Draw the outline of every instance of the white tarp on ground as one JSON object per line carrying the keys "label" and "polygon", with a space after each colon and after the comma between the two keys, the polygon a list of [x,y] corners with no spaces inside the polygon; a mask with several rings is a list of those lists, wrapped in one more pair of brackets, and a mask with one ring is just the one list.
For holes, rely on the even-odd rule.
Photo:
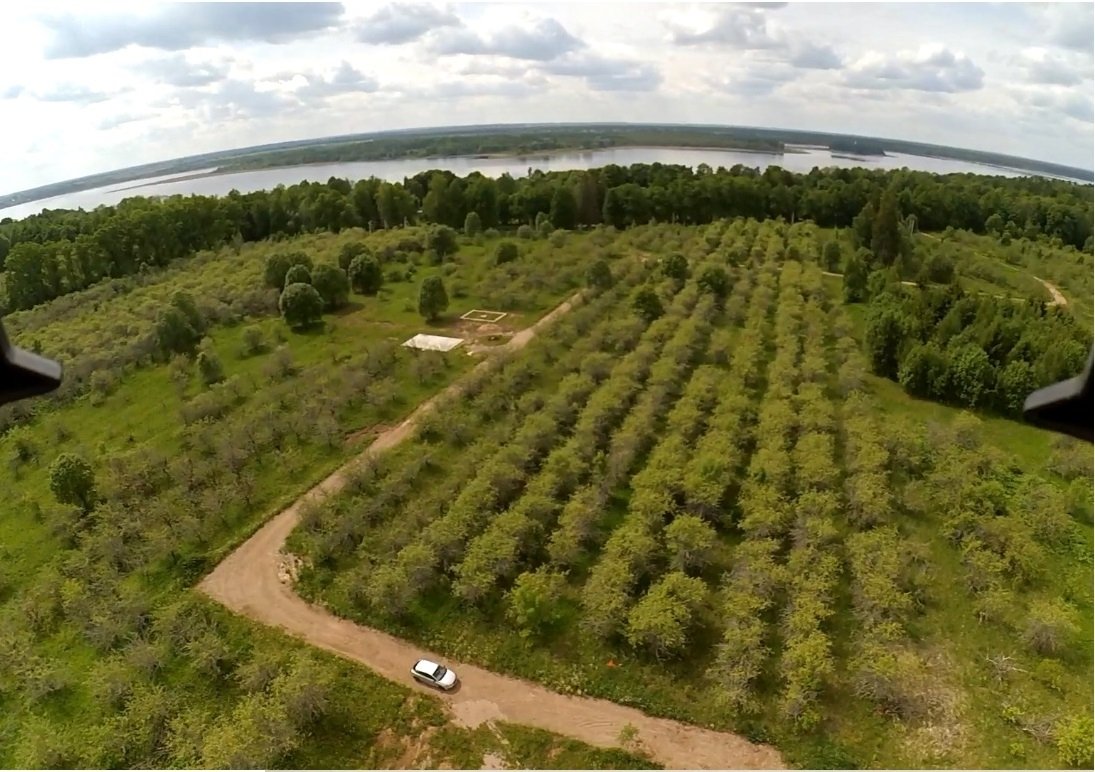
{"label": "white tarp on ground", "polygon": [[408,347],[424,350],[441,351],[449,351],[461,344],[464,339],[424,334],[419,333],[406,341],[402,345]]}

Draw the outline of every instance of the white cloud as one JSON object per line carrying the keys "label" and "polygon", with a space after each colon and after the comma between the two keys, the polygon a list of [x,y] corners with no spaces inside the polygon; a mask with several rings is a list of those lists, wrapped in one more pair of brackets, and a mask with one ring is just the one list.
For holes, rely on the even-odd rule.
{"label": "white cloud", "polygon": [[845,74],[845,83],[855,88],[870,89],[904,89],[928,92],[954,93],[978,90],[983,86],[984,71],[963,53],[955,53],[939,43],[920,47],[914,51],[900,51],[894,54],[885,54],[872,51],[863,55],[850,65]]}
{"label": "white cloud", "polygon": [[429,4],[407,3],[386,6],[360,22],[357,28],[357,39],[365,43],[397,45],[410,42],[435,29],[462,25],[460,19],[450,11]]}
{"label": "white cloud", "polygon": [[44,9],[26,3],[10,6],[5,18],[5,46],[0,47],[0,101],[8,119],[0,156],[6,188],[17,189],[132,164],[231,147],[368,130],[462,123],[585,121],[662,121],[779,126],[885,136],[988,149],[1091,167],[1093,22],[1090,4],[860,4],[844,7],[825,4],[729,4],[615,5],[567,3],[444,4],[422,0],[386,5],[379,3],[150,5],[139,0],[104,0],[93,4],[56,0]]}

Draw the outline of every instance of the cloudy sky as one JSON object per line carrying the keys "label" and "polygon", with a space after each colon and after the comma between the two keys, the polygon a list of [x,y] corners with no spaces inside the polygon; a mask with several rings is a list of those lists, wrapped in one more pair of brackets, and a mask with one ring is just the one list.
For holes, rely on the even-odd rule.
{"label": "cloudy sky", "polygon": [[434,125],[543,121],[646,121],[773,126],[877,135],[995,151],[1093,168],[1093,4],[829,4],[365,3],[58,4],[21,2],[5,5],[5,43],[0,49],[0,112],[5,118],[0,151],[0,190],[9,191],[129,165],[232,147],[326,135]]}

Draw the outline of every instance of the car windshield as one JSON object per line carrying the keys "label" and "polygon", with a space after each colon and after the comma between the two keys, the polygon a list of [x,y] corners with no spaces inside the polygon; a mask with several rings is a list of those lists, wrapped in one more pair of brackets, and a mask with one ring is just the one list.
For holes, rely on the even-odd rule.
{"label": "car windshield", "polygon": [[445,674],[447,672],[445,667],[438,665],[434,671],[433,670],[432,677],[436,680],[440,680]]}

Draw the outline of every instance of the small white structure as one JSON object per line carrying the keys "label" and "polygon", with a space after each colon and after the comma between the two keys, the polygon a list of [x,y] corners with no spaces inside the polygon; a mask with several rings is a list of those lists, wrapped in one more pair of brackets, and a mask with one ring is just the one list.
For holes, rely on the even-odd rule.
{"label": "small white structure", "polygon": [[500,321],[508,314],[505,312],[500,312],[476,309],[472,309],[463,314],[460,318],[467,321],[473,321],[495,323]]}
{"label": "small white structure", "polygon": [[402,345],[408,347],[423,350],[439,351],[446,352],[451,350],[463,343],[463,339],[419,333],[406,341]]}

